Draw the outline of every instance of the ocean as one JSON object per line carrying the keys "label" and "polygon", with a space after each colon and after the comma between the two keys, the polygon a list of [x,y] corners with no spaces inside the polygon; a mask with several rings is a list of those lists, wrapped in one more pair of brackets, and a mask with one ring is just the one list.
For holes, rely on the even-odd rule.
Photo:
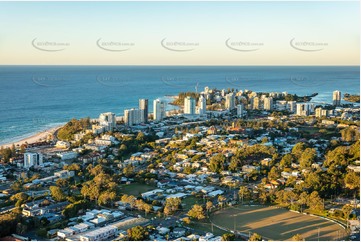
{"label": "ocean", "polygon": [[320,103],[331,103],[333,90],[339,90],[343,93],[360,94],[360,75],[358,66],[216,66],[0,66],[0,144],[16,141],[34,134],[38,132],[66,122],[72,118],[90,117],[97,118],[101,112],[113,112],[122,117],[124,109],[138,107],[138,99],[143,98],[149,99],[149,107],[151,113],[153,108],[152,101],[157,98],[169,98],[168,95],[176,95],[182,91],[202,91],[205,87],[225,89],[230,88],[241,90],[247,89],[255,91],[272,92],[285,92],[301,95],[320,93],[312,101]]}

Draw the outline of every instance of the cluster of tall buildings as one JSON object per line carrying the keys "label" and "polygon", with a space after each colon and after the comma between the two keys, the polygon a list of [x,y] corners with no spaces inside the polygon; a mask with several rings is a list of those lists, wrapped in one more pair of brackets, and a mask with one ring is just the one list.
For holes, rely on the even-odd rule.
{"label": "cluster of tall buildings", "polygon": [[206,98],[202,95],[201,94],[198,101],[198,105],[196,107],[196,99],[192,97],[188,96],[184,98],[184,114],[193,115],[197,114],[202,115],[206,113]]}
{"label": "cluster of tall buildings", "polygon": [[273,110],[274,108],[274,102],[273,97],[267,97],[263,96],[261,97],[255,96],[250,98],[250,109],[257,110],[263,109],[264,110]]}
{"label": "cluster of tall buildings", "polygon": [[[146,123],[150,120],[148,120],[149,116],[149,103],[148,99],[139,99],[139,107],[137,108],[128,109],[124,110],[124,121],[125,125],[130,126],[142,123]],[[154,121],[160,121],[166,117],[166,102],[160,99],[157,99],[153,101],[153,117]]]}
{"label": "cluster of tall buildings", "polygon": [[131,126],[137,124],[144,123],[148,122],[148,99],[139,99],[139,107],[137,108],[135,108],[124,110],[124,123],[129,126]]}
{"label": "cluster of tall buildings", "polygon": [[[286,110],[292,113],[295,113],[300,116],[307,116],[316,111],[316,116],[324,116],[331,115],[329,111],[320,109],[314,110],[314,104],[310,103],[295,103],[297,101],[273,100],[288,94],[287,92],[277,93],[279,92],[271,92],[269,96],[263,95],[260,97],[254,92],[249,94],[250,101],[248,107],[249,109],[258,110],[270,110],[268,111],[277,110]],[[139,108],[128,109],[124,111],[124,123],[129,126],[148,122],[149,111],[148,99],[139,99]],[[184,98],[184,114],[189,115],[193,115],[197,114],[202,115],[206,114],[206,104],[208,95],[212,91],[206,86],[204,92],[202,92],[197,102],[195,98],[188,96]],[[225,99],[225,108],[228,110],[237,110],[237,114],[240,118],[244,112],[245,106],[241,103],[236,106],[236,94],[233,92],[227,93],[223,88],[222,95]],[[154,121],[160,121],[166,117],[166,102],[160,99],[153,100],[153,117]],[[112,113],[104,113],[99,117],[100,125],[107,130],[111,130],[115,125],[115,115]],[[341,104],[341,92],[337,90],[333,92],[333,105],[338,106]]]}

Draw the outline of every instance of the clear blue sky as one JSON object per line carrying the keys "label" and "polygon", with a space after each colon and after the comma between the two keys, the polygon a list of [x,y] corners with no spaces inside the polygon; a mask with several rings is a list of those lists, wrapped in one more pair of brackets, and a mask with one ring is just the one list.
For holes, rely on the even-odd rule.
{"label": "clear blue sky", "polygon": [[[360,19],[358,2],[0,2],[0,64],[33,64],[106,65],[359,65]],[[106,43],[111,42],[131,44],[129,50],[119,52],[103,50],[95,44],[98,39]],[[321,51],[304,51],[293,48],[290,44],[292,38],[296,42],[323,43]],[[257,44],[257,51],[236,51],[227,47],[225,42],[228,38],[230,42]],[[31,45],[34,38],[36,47],[45,42],[54,42],[66,45],[61,52],[42,51]],[[172,51],[162,47],[161,42],[165,37],[167,46],[177,50],[190,48],[170,46],[174,42],[184,42],[194,44],[191,51]],[[246,50],[255,48],[243,45],[232,45],[237,49]],[[304,50],[319,49],[308,44],[308,46],[297,46]],[[48,50],[59,49],[59,46],[41,46]],[[111,46],[110,49],[118,49],[118,46]]]}

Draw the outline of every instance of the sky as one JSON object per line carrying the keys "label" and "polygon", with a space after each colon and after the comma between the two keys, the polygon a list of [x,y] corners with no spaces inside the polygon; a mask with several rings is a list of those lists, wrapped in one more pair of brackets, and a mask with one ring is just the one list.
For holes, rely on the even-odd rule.
{"label": "sky", "polygon": [[0,2],[0,65],[360,65],[360,25],[359,2],[344,2],[339,2]]}

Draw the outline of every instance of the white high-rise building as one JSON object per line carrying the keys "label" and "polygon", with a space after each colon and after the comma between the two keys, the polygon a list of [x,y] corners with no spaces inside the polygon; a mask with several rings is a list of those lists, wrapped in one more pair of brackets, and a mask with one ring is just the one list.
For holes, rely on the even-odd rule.
{"label": "white high-rise building", "polygon": [[323,109],[319,107],[320,108],[316,108],[315,111],[315,117],[319,117],[319,118],[324,116],[325,117],[329,116],[328,115],[328,110],[324,109]]}
{"label": "white high-rise building", "polygon": [[142,112],[143,110],[132,108],[134,109],[129,109],[124,111],[124,123],[129,126],[130,126],[141,123],[142,121]]}
{"label": "white high-rise building", "polygon": [[115,127],[116,129],[116,117],[114,113],[108,112],[106,113],[101,113],[99,117],[99,124],[104,127],[108,131],[112,131]]}
{"label": "white high-rise building", "polygon": [[297,112],[296,111],[296,101],[288,101],[287,104],[287,110],[293,113]]}
{"label": "white high-rise building", "polygon": [[306,116],[310,115],[311,112],[313,112],[314,106],[313,104],[307,103],[298,103],[296,106],[296,114],[300,116]]}
{"label": "white high-rise building", "polygon": [[271,97],[267,97],[265,98],[264,99],[264,109],[267,110],[273,110],[273,98]]}
{"label": "white high-rise building", "polygon": [[256,96],[257,97],[253,97],[251,100],[251,107],[253,110],[257,110],[260,109],[260,102],[261,104],[260,98]]}
{"label": "white high-rise building", "polygon": [[43,155],[41,153],[37,153],[27,152],[24,155],[24,168],[28,168],[27,169],[34,166],[35,167],[42,166],[43,164]]}
{"label": "white high-rise building", "polygon": [[153,119],[156,121],[160,121],[164,118],[166,117],[166,103],[163,101],[159,99],[157,99],[153,101]]}
{"label": "white high-rise building", "polygon": [[226,95],[225,105],[226,109],[230,110],[235,108],[235,94],[232,92]]}
{"label": "white high-rise building", "polygon": [[196,102],[194,98],[187,96],[186,98],[185,96],[184,103],[184,114],[187,114],[194,115],[195,113]]}
{"label": "white high-rise building", "polygon": [[237,115],[238,117],[242,117],[244,108],[243,104],[239,104],[238,106],[237,104]]}
{"label": "white high-rise building", "polygon": [[341,104],[341,92],[337,90],[333,92],[333,105],[338,106],[342,105]]}
{"label": "white high-rise building", "polygon": [[200,95],[198,102],[198,106],[199,114],[202,115],[206,113],[206,98],[202,95]]}

